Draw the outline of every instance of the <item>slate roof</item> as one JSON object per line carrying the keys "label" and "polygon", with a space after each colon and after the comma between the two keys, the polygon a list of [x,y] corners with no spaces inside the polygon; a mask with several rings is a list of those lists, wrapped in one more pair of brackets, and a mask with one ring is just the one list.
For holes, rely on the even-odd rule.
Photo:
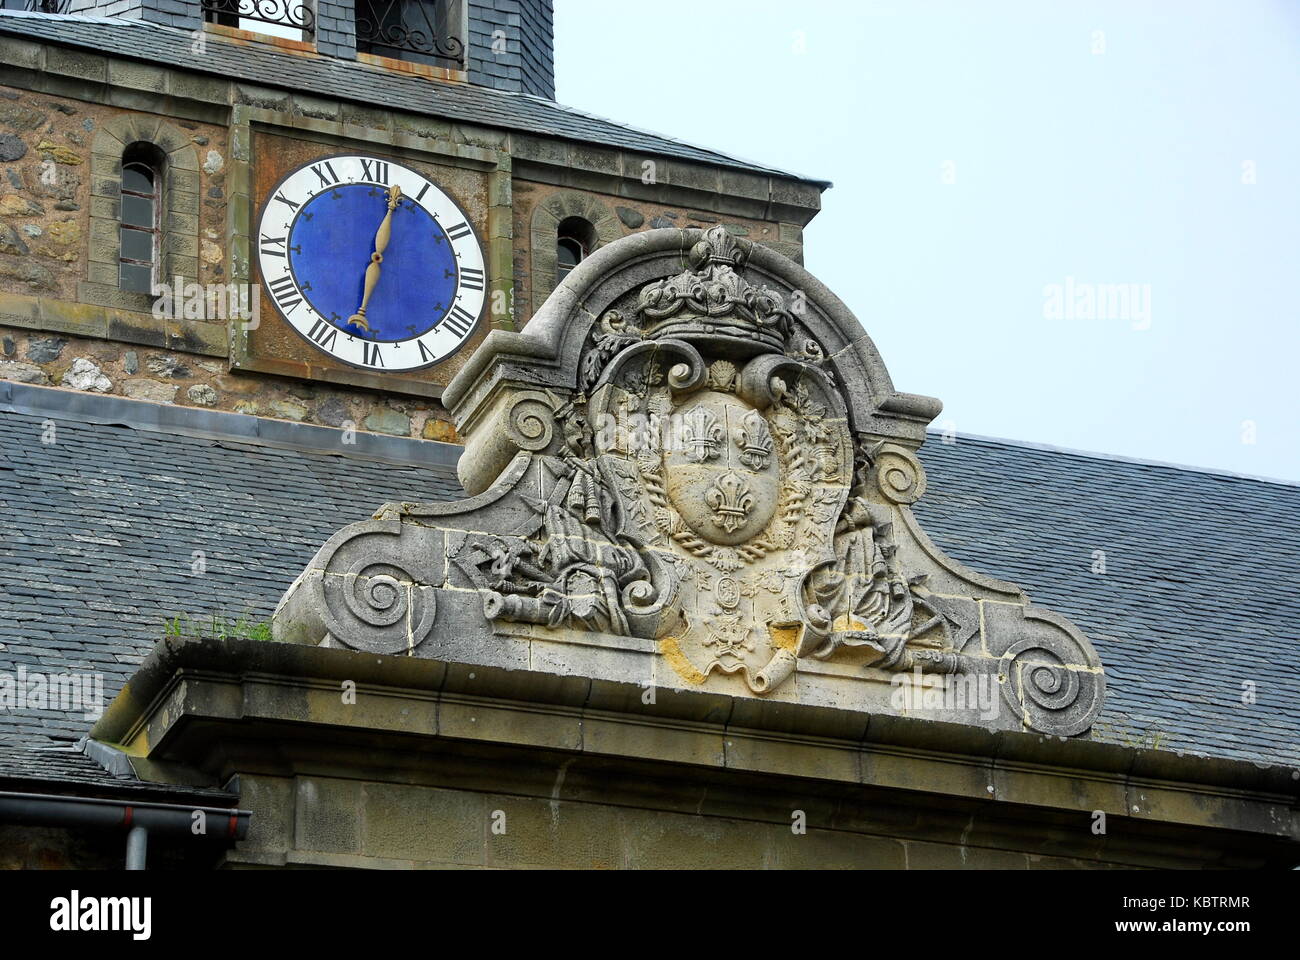
{"label": "slate roof", "polygon": [[[976,569],[1019,583],[1036,602],[1069,616],[1091,637],[1107,669],[1108,699],[1093,735],[1100,740],[1258,762],[1300,765],[1300,486],[974,438],[947,445],[933,436],[921,450],[930,484],[915,513],[939,547]],[[282,593],[328,536],[389,500],[446,500],[462,496],[449,464],[400,465],[347,456],[173,433],[188,416],[205,425],[254,419],[167,407],[173,425],[145,429],[114,423],[86,423],[14,403],[0,417],[0,670],[102,671],[108,702],[163,631],[163,621],[179,612],[268,618]],[[18,710],[0,714],[0,748],[81,738],[91,724],[82,715]],[[85,395],[5,384],[14,398],[38,392]],[[117,409],[157,410],[154,405],[112,397]],[[43,421],[55,418],[56,443],[42,443]],[[1106,574],[1092,574],[1093,551],[1105,550]],[[204,553],[205,573],[192,575],[194,550]],[[1244,682],[1254,683],[1255,704],[1242,704]]]}
{"label": "slate roof", "polygon": [[50,793],[78,796],[97,796],[168,802],[196,801],[212,806],[233,806],[238,796],[219,789],[158,783],[139,780],[130,774],[113,776],[73,744],[52,741],[44,744],[0,742],[0,789],[17,792]]}
{"label": "slate roof", "polygon": [[191,53],[192,38],[189,32],[136,19],[52,15],[0,10],[0,32],[283,89],[397,109],[458,121],[599,145],[809,182],[826,188],[830,182],[800,176],[588,114],[546,98],[472,84],[437,81],[348,60],[312,55],[287,56],[283,50],[253,43],[231,43],[212,33],[206,36],[206,52],[200,57]]}

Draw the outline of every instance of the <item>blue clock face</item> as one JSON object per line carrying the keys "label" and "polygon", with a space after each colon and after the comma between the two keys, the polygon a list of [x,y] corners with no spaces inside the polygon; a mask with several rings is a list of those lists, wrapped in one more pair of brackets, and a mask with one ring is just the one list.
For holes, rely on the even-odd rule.
{"label": "blue clock face", "polygon": [[417,171],[373,157],[342,156],[312,162],[288,175],[267,199],[259,224],[258,256],[264,285],[279,314],[315,347],[345,363],[377,371],[409,370],[429,366],[456,352],[470,336],[482,310],[485,284],[483,254],[467,218],[444,192]]}

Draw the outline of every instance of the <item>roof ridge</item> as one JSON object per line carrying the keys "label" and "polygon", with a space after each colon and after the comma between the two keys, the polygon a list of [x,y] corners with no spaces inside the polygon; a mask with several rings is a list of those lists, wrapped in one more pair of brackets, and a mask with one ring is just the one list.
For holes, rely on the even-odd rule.
{"label": "roof ridge", "polygon": [[617,126],[632,132],[665,140],[687,147],[713,154],[724,160],[738,161],[753,167],[764,167],[770,171],[791,178],[822,185],[824,189],[832,187],[833,183],[828,180],[774,167],[761,162],[700,144],[644,127],[609,118],[562,102],[557,99],[548,99],[517,91],[500,91],[543,101],[571,113]]}
{"label": "roof ridge", "polygon": [[[996,444],[1073,456],[1089,459],[1157,467],[1190,473],[1251,481],[1289,487],[1300,487],[1300,481],[1246,473],[1218,468],[1200,466],[1080,449],[1045,443],[975,434],[955,433],[956,439]],[[942,436],[946,431],[928,427],[927,438]],[[941,445],[951,445],[941,441]]]}
{"label": "roof ridge", "polygon": [[[477,83],[449,81],[412,73],[401,73],[371,64],[324,55],[312,49],[310,59],[328,70],[357,71],[363,75],[379,75],[402,81],[423,80],[436,86],[445,85],[487,96],[530,101],[575,117],[579,117],[680,148],[685,155],[668,155],[668,159],[742,170],[760,175],[784,177],[812,184],[824,190],[832,186],[831,181],[811,177],[733,154],[592,113],[556,100],[521,91],[503,90]],[[189,31],[169,25],[118,17],[94,17],[81,14],[49,14],[0,9],[0,20],[21,20],[44,24],[78,23],[153,31],[178,40],[188,36]],[[476,120],[485,126],[582,143],[586,141],[571,131],[548,130],[543,134],[532,126],[507,123],[499,119]],[[26,37],[39,42],[61,43],[152,63],[160,62],[145,52],[126,52],[105,50],[90,43],[78,43],[75,38],[42,36],[38,31]],[[250,50],[250,45],[234,43],[218,34],[205,34],[211,43],[234,50]],[[205,66],[201,61],[187,64],[188,69],[219,76],[229,76],[216,66]],[[300,89],[284,81],[278,83],[259,79],[253,82],[293,92]],[[654,146],[635,147],[623,145],[619,149],[653,152]],[[251,47],[257,54],[274,52],[274,48],[258,49],[254,43]],[[425,108],[419,111],[434,116],[448,116]],[[357,101],[344,92],[334,94],[341,99]],[[614,145],[606,141],[595,140],[607,146]]]}

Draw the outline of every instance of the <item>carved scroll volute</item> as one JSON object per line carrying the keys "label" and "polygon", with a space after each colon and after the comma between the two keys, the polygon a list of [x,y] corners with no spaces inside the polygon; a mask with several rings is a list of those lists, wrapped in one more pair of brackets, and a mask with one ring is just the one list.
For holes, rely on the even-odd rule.
{"label": "carved scroll volute", "polygon": [[435,584],[441,583],[442,558],[438,538],[423,538],[420,528],[409,527],[397,520],[377,519],[346,526],[325,543],[313,561],[282,599],[273,617],[276,639],[292,642],[318,643],[327,638],[338,646],[384,655],[413,651],[427,639],[433,627],[437,611]]}
{"label": "carved scroll volute", "polygon": [[998,658],[998,677],[1004,701],[1024,727],[1057,736],[1075,736],[1089,729],[1100,711],[1105,695],[1105,679],[1101,662],[1090,642],[1068,620],[1047,610],[991,604],[986,607],[987,644],[989,654]]}
{"label": "carved scroll volute", "polygon": [[611,383],[617,383],[629,373],[639,373],[644,370],[647,364],[654,363],[665,371],[667,384],[676,393],[687,393],[699,388],[706,381],[707,367],[698,351],[691,344],[678,340],[666,339],[654,341],[642,341],[624,349],[612,359],[596,382],[596,387]]}
{"label": "carved scroll volute", "polygon": [[553,399],[541,393],[532,391],[524,391],[513,394],[505,421],[505,427],[509,440],[521,451],[538,452],[546,450],[553,440],[555,427],[555,410]]}
{"label": "carved scroll volute", "polygon": [[514,390],[500,394],[482,418],[470,425],[464,451],[458,462],[457,471],[462,484],[471,495],[481,493],[492,484],[519,452],[544,453],[558,442],[555,413],[567,397],[535,390]]}
{"label": "carved scroll volute", "polygon": [[923,466],[913,452],[896,444],[885,443],[875,451],[872,472],[877,490],[884,499],[894,504],[907,505],[914,503],[922,497],[926,488],[926,476]]}

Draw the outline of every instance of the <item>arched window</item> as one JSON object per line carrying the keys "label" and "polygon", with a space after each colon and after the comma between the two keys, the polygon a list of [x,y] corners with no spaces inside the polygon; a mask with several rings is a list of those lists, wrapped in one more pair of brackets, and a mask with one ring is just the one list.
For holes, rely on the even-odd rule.
{"label": "arched window", "polygon": [[592,224],[580,217],[568,217],[560,223],[557,230],[556,251],[557,258],[556,279],[557,286],[595,247],[599,239]]}
{"label": "arched window", "polygon": [[122,158],[120,224],[120,289],[133,292],[150,293],[158,277],[162,166],[161,152],[152,144],[136,143],[127,147]]}

